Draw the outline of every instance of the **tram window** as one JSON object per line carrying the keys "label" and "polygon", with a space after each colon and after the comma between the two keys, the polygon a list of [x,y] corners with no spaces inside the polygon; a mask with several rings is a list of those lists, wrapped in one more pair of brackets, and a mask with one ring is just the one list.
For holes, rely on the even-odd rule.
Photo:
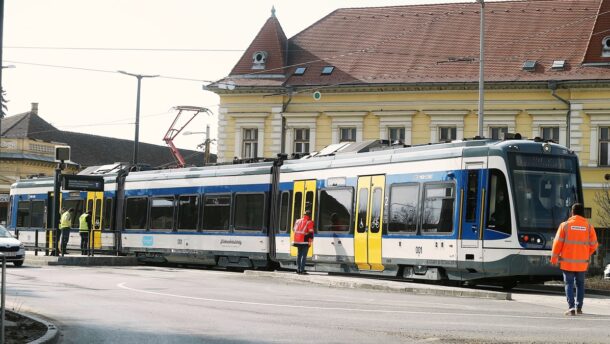
{"label": "tram window", "polygon": [[126,199],[125,224],[124,229],[146,229],[146,224],[148,203],[148,199],[145,197],[131,197]]}
{"label": "tram window", "polygon": [[265,199],[264,194],[251,194],[237,193],[235,197],[234,226],[236,230],[247,230],[260,231],[263,229],[264,219],[264,209]]}
{"label": "tram window", "polygon": [[280,216],[280,223],[279,232],[289,232],[290,230],[289,222],[290,208],[290,192],[286,191],[281,193]]}
{"label": "tram window", "polygon": [[498,231],[510,234],[511,232],[511,224],[510,207],[508,199],[508,192],[505,177],[501,171],[495,169],[491,171],[489,181],[489,199],[488,210],[489,208],[487,223],[488,223],[488,227]]}
{"label": "tram window", "polygon": [[112,218],[112,198],[106,198],[105,201],[104,208],[103,225],[103,229],[108,230],[112,229],[111,228]]}
{"label": "tram window", "polygon": [[80,216],[83,212],[84,202],[82,199],[65,199],[67,200],[62,200],[62,204],[61,207],[67,210],[68,209],[73,208],[74,210],[74,214],[72,218],[71,228],[78,228],[79,224],[78,220]]}
{"label": "tram window", "polygon": [[471,222],[476,221],[476,215],[478,195],[478,180],[479,170],[470,170],[468,173],[467,198],[466,199],[466,221]]}
{"label": "tram window", "polygon": [[16,226],[19,227],[30,227],[30,202],[28,201],[20,201],[18,202],[17,213],[17,221]]}
{"label": "tram window", "polygon": [[314,192],[312,191],[308,191],[306,192],[305,203],[305,210],[310,209],[312,212],[312,217],[314,216],[314,212],[313,214],[314,209],[313,205],[314,199]]}
{"label": "tram window", "polygon": [[231,195],[212,195],[210,196],[205,196],[204,202],[203,223],[202,230],[228,230],[229,226],[231,205]]}
{"label": "tram window", "polygon": [[173,230],[174,200],[174,196],[168,196],[166,197],[155,197],[151,199],[150,220],[150,230]]}
{"label": "tram window", "polygon": [[178,215],[177,230],[197,230],[197,220],[199,217],[199,202],[197,196],[180,196],[178,200]]}
{"label": "tram window", "polygon": [[371,216],[371,233],[378,233],[380,229],[381,221],[381,210],[383,190],[380,188],[375,188],[372,193]]}
{"label": "tram window", "polygon": [[453,185],[443,184],[427,184],[424,188],[425,197],[424,202],[422,222],[422,233],[450,233],[453,229],[453,224],[454,204],[455,202]]}
{"label": "tram window", "polygon": [[318,215],[319,222],[318,231],[337,232],[348,232],[350,228],[352,214],[353,194],[353,188],[342,188],[340,189],[322,189],[319,196],[319,211]]}
{"label": "tram window", "polygon": [[45,227],[44,226],[45,204],[45,202],[43,201],[32,201],[31,206],[31,220],[30,227],[41,228]]}
{"label": "tram window", "polygon": [[7,209],[7,223],[6,221],[7,226],[12,224],[12,213],[13,203],[14,199],[13,196],[9,196],[9,201]]}
{"label": "tram window", "polygon": [[301,218],[302,212],[302,192],[297,192],[296,194],[295,192],[293,214],[291,227],[293,226],[296,221],[300,218]]}
{"label": "tram window", "polygon": [[102,204],[102,199],[96,199],[95,202],[95,221],[93,224],[93,228],[96,229],[100,229],[101,225],[101,222],[104,220],[101,218]]}
{"label": "tram window", "polygon": [[417,229],[417,219],[419,195],[419,184],[413,184],[411,185],[396,185],[391,187],[390,198],[390,207],[388,232],[415,232]]}
{"label": "tram window", "polygon": [[89,199],[87,202],[87,206],[86,208],[87,210],[91,210],[92,212],[93,208],[93,199]]}
{"label": "tram window", "polygon": [[368,188],[361,188],[359,191],[359,195],[358,218],[357,229],[358,233],[365,233],[367,230],[367,220],[368,212],[367,214],[369,200],[368,199]]}

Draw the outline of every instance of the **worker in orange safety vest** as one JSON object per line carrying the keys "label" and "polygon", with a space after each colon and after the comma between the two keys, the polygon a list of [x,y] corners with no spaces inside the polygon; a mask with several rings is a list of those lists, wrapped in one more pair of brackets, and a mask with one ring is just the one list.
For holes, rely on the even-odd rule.
{"label": "worker in orange safety vest", "polygon": [[[551,264],[556,265],[558,264],[563,273],[565,287],[565,291],[569,308],[564,314],[572,316],[578,314],[582,314],[582,309],[584,297],[584,281],[590,258],[598,246],[596,233],[594,228],[584,217],[584,206],[580,203],[575,203],[572,207],[571,217],[560,225],[554,238],[551,261]],[[574,297],[574,284],[576,284],[576,303]]]}
{"label": "worker in orange safety vest", "polygon": [[305,270],[305,265],[308,251],[313,241],[314,233],[314,224],[311,218],[311,208],[306,208],[304,215],[296,221],[293,229],[294,231],[294,236],[293,245],[297,247],[297,274],[308,274]]}

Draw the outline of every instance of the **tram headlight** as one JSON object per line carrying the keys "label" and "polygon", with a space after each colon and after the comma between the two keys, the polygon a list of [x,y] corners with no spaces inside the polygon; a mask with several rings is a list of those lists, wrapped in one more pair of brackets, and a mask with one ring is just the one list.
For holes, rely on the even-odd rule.
{"label": "tram headlight", "polygon": [[542,146],[543,153],[551,153],[551,148],[552,148],[550,144],[548,143],[544,143]]}

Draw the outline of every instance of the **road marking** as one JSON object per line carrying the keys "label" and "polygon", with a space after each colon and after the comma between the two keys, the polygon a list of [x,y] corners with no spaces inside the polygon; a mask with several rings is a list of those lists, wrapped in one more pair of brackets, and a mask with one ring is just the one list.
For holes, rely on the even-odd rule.
{"label": "road marking", "polygon": [[126,282],[116,284],[119,288],[135,292],[160,296],[202,301],[221,303],[248,305],[270,307],[308,309],[321,310],[329,310],[355,312],[377,313],[400,314],[424,315],[458,316],[476,316],[490,318],[505,318],[528,319],[563,320],[568,320],[572,321],[577,320],[603,321],[606,322],[610,320],[610,317],[593,318],[591,317],[571,317],[563,316],[559,317],[549,316],[508,315],[503,315],[484,313],[462,313],[440,312],[432,312],[428,311],[424,312],[416,311],[392,310],[372,309],[347,308],[341,307],[326,307],[284,304],[279,304],[255,302],[206,298],[166,293],[157,292],[133,288],[126,286]]}

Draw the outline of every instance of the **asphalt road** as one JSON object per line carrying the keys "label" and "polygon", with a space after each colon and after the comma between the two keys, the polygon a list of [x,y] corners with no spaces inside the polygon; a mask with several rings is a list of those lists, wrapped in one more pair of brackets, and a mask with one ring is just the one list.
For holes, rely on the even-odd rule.
{"label": "asphalt road", "polygon": [[[9,268],[7,272],[7,308],[19,311],[31,312],[53,322],[62,332],[59,343],[373,343],[610,343],[610,312],[574,317],[564,317],[565,302],[560,295],[513,295],[513,301],[416,295],[383,291],[335,288],[278,278],[273,279],[240,273],[206,270],[153,267],[44,267]],[[610,301],[606,297],[588,300],[592,309],[609,309]]]}

